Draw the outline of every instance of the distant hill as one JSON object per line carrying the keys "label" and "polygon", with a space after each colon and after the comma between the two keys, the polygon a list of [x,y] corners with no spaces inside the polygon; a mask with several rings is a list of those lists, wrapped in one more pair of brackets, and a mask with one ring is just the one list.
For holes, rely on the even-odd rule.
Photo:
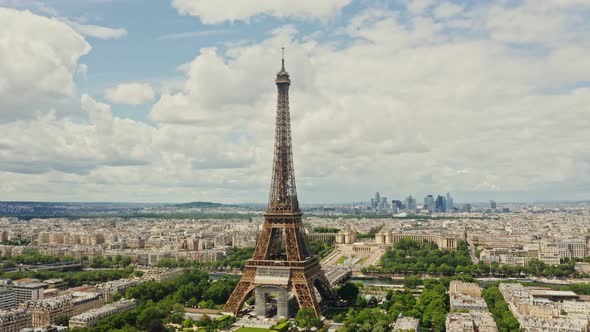
{"label": "distant hill", "polygon": [[204,216],[205,215],[210,218],[216,217],[223,218],[239,218],[244,217],[240,214],[230,213],[226,212],[239,206],[212,202],[164,203],[133,203],[101,202],[22,202],[0,201],[0,217],[16,217],[23,220],[28,220],[36,218],[102,218],[107,217],[130,218],[194,218],[198,215]]}
{"label": "distant hill", "polygon": [[182,203],[172,205],[178,208],[216,208],[220,207],[229,206],[230,205],[225,205],[220,203],[208,202],[190,202],[186,203]]}

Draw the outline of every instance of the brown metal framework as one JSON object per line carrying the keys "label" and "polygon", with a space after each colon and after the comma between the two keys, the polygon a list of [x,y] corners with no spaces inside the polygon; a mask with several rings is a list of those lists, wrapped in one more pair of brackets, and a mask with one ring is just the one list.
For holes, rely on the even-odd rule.
{"label": "brown metal framework", "polygon": [[255,288],[270,285],[263,282],[256,282],[256,273],[258,268],[284,270],[289,268],[289,279],[287,284],[281,286],[291,291],[297,299],[300,308],[312,308],[319,317],[320,311],[314,289],[317,289],[324,301],[330,302],[335,299],[327,279],[321,269],[318,258],[311,253],[303,227],[296,191],[292,151],[289,104],[289,96],[288,92],[291,81],[288,73],[285,69],[283,58],[281,70],[277,74],[276,83],[278,90],[276,124],[273,167],[273,172],[268,205],[262,230],[259,236],[253,256],[247,263],[240,281],[231,295],[224,307],[224,311],[238,314],[244,303]]}

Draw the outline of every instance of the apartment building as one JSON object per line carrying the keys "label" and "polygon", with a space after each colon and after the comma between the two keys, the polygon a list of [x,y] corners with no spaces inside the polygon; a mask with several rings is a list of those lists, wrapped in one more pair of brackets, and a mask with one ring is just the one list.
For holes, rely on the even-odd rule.
{"label": "apartment building", "polygon": [[4,310],[16,307],[17,305],[16,293],[13,289],[7,288],[0,288],[0,310]]}
{"label": "apartment building", "polygon": [[586,257],[586,251],[587,247],[584,240],[563,240],[559,242],[559,253],[561,259],[568,258],[581,258]]}
{"label": "apartment building", "polygon": [[449,289],[449,297],[450,307],[453,312],[448,314],[445,324],[447,332],[499,332],[496,324],[488,309],[487,304],[481,296],[481,289],[477,283],[467,283],[456,280],[450,282]]}
{"label": "apartment building", "polygon": [[0,280],[0,288],[10,289],[14,291],[16,295],[16,299],[17,303],[22,303],[28,301],[35,301],[43,299],[44,291],[48,286],[44,283],[33,281],[13,281],[9,279]]}
{"label": "apartment building", "polygon": [[521,325],[521,327],[527,331],[553,331],[576,332],[588,332],[588,328],[590,321],[590,302],[586,302],[582,297],[570,291],[558,291],[536,287],[525,287],[520,284],[503,284],[499,287],[510,309]]}
{"label": "apartment building", "polygon": [[24,309],[13,309],[9,310],[0,310],[0,331],[5,332],[18,332],[23,329],[32,327],[32,322],[31,318],[32,314],[31,312]]}
{"label": "apartment building", "polygon": [[121,312],[132,310],[136,307],[134,300],[126,300],[125,299],[94,309],[93,309],[75,316],[71,317],[69,321],[69,325],[70,329],[79,328],[84,328],[93,327],[100,320]]}
{"label": "apartment building", "polygon": [[98,293],[76,293],[74,294],[68,294],[35,302],[29,302],[21,305],[21,308],[26,309],[32,312],[32,326],[35,328],[42,327],[54,324],[60,317],[70,317],[87,311],[99,307],[103,304],[102,295]]}

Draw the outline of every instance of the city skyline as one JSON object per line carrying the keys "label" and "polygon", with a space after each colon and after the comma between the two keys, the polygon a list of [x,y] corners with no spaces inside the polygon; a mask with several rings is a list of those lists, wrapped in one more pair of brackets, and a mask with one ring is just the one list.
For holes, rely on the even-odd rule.
{"label": "city skyline", "polygon": [[136,0],[112,1],[0,1],[0,20],[10,23],[0,34],[0,131],[0,200],[166,202],[213,201],[227,203],[266,202],[272,156],[274,95],[271,79],[283,45],[294,82],[292,116],[295,167],[302,203],[354,202],[379,188],[388,189],[390,198],[402,199],[410,193],[419,200],[428,193],[453,193],[456,202],[582,200],[590,194],[590,156],[587,151],[590,91],[590,65],[585,56],[590,45],[590,7],[586,1],[546,1],[486,2],[403,0],[392,2],[339,0],[298,2],[296,7],[285,7],[276,2],[255,2],[221,11],[214,1],[179,0],[145,4]]}
{"label": "city skyline", "polygon": [[590,120],[590,0],[391,0],[227,0],[222,3],[212,0],[0,0],[0,179],[0,332],[33,331],[263,331],[446,331],[450,332],[549,331],[588,332],[590,328],[590,153],[587,148]]}

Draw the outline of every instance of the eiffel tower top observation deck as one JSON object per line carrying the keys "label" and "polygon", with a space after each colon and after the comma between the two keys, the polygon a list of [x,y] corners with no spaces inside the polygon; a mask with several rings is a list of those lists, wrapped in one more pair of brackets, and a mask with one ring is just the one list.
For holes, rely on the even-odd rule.
{"label": "eiffel tower top observation deck", "polygon": [[293,161],[289,103],[289,87],[291,83],[289,75],[285,69],[284,48],[281,69],[277,74],[275,82],[278,90],[276,122],[274,152],[273,169],[267,214],[300,214],[299,205],[296,190]]}

